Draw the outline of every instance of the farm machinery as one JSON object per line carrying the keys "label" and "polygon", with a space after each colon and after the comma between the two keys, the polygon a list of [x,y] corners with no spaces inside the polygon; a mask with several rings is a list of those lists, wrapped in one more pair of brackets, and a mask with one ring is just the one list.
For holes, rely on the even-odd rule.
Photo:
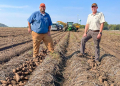
{"label": "farm machinery", "polygon": [[66,28],[65,26],[63,29],[65,31],[75,31],[76,33],[77,29],[73,24],[73,22],[67,22]]}

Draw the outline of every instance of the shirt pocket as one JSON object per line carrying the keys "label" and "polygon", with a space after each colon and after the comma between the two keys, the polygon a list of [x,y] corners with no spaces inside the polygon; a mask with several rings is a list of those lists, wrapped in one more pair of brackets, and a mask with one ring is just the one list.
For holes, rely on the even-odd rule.
{"label": "shirt pocket", "polygon": [[100,20],[99,16],[96,16],[94,20],[95,23],[100,23],[99,18]]}
{"label": "shirt pocket", "polygon": [[36,20],[37,28],[41,28],[39,27],[43,26],[42,21],[44,20],[40,19],[38,19]]}
{"label": "shirt pocket", "polygon": [[38,23],[42,22],[42,19],[36,19],[37,24]]}
{"label": "shirt pocket", "polygon": [[47,25],[48,27],[49,23],[48,17],[45,17],[44,20],[46,25]]}

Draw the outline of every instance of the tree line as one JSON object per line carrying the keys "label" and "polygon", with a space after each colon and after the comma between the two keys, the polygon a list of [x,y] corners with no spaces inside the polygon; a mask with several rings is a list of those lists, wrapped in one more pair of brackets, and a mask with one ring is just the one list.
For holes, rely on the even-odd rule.
{"label": "tree line", "polygon": [[120,24],[108,24],[106,21],[104,24],[104,28],[102,29],[107,30],[120,30]]}
{"label": "tree line", "polygon": [[[105,21],[103,30],[120,30],[120,24],[109,24],[106,22]],[[80,28],[85,28],[85,25],[80,25]]]}

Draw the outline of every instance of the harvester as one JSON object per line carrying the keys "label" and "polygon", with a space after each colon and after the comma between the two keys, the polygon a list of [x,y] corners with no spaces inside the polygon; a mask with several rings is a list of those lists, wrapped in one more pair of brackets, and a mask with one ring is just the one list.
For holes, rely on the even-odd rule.
{"label": "harvester", "polygon": [[75,26],[74,27],[73,22],[67,22],[66,28],[65,26],[63,29],[65,31],[75,31],[76,33],[77,30]]}

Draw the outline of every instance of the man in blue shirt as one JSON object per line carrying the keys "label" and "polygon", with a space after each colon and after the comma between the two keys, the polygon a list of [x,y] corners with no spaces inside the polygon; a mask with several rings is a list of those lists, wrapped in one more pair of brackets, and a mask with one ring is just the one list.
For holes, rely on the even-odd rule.
{"label": "man in blue shirt", "polygon": [[53,52],[54,48],[53,50],[53,43],[52,39],[50,35],[50,31],[52,23],[51,19],[48,13],[45,12],[45,10],[46,8],[44,3],[41,3],[39,9],[40,7],[40,11],[37,11],[32,14],[28,19],[28,28],[29,26],[28,31],[30,34],[32,31],[33,46],[33,57],[36,57],[38,55],[39,51],[40,42],[43,40],[43,41],[50,52]]}

